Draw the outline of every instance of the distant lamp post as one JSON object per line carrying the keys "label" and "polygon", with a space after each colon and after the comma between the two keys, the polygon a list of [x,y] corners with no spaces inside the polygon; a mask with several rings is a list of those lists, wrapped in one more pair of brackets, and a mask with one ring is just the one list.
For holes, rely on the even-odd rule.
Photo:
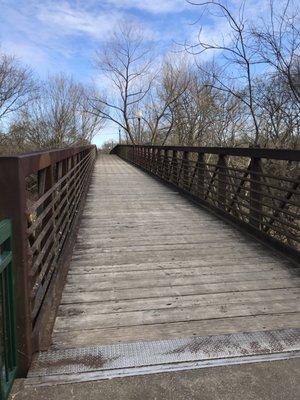
{"label": "distant lamp post", "polygon": [[138,111],[136,114],[136,116],[138,120],[138,143],[141,144],[141,119],[143,118],[143,114],[142,111]]}
{"label": "distant lamp post", "polygon": [[120,126],[118,130],[119,136],[119,144],[121,144],[121,131]]}

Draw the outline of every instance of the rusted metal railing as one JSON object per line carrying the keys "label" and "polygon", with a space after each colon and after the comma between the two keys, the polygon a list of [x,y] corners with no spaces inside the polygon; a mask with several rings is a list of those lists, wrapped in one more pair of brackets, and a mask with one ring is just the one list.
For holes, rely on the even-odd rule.
{"label": "rusted metal railing", "polygon": [[299,258],[300,242],[299,232],[300,228],[299,198],[300,194],[300,151],[292,150],[280,150],[253,148],[184,147],[164,146],[149,146],[117,145],[112,152],[159,178],[188,195],[198,202],[212,209],[220,215],[238,224],[249,232],[270,243],[282,251]]}
{"label": "rusted metal railing", "polygon": [[38,152],[11,157],[0,157],[0,218],[9,218],[12,222],[12,240],[14,273],[15,277],[17,344],[19,374],[25,374],[29,366],[33,352],[46,346],[47,338],[47,333],[51,332],[56,310],[67,271],[67,261],[70,256],[78,220],[90,179],[96,155],[96,149],[93,145],[74,148]]}

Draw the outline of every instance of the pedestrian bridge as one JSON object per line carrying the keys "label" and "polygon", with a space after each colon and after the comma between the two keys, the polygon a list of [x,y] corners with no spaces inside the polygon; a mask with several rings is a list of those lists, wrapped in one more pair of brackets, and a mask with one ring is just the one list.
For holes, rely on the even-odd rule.
{"label": "pedestrian bridge", "polygon": [[[111,154],[96,154],[94,147],[45,152],[0,159],[1,217],[12,224],[11,243],[12,262],[6,264],[14,274],[16,315],[9,309],[3,317],[8,334],[10,332],[9,352],[16,355],[6,355],[7,385],[14,374],[27,376],[26,385],[43,385],[90,380],[238,363],[295,358],[300,355],[299,200],[299,152],[274,150],[132,146],[116,146]],[[11,321],[16,318],[16,340]]]}

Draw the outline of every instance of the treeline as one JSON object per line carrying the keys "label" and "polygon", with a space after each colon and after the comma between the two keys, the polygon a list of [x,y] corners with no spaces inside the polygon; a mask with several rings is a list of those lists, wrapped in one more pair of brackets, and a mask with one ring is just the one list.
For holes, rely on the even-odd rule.
{"label": "treeline", "polygon": [[243,5],[238,12],[227,8],[224,2],[211,1],[195,4],[195,10],[203,18],[220,18],[224,20],[224,34],[220,34],[216,41],[205,40],[199,20],[199,33],[195,42],[177,45],[163,57],[157,54],[151,40],[144,37],[142,28],[130,23],[123,23],[106,43],[101,46],[94,59],[97,76],[105,78],[106,90],[98,91],[93,87],[77,83],[71,78],[62,75],[51,77],[46,82],[37,82],[32,72],[20,64],[15,58],[0,53],[0,133],[0,151],[5,152],[25,151],[46,148],[55,148],[90,142],[94,135],[100,132],[106,122],[113,123],[117,133],[120,128],[123,143],[135,143],[208,146],[254,146],[298,149],[299,145],[300,121],[300,41],[299,10],[296,3],[286,0],[285,2],[271,1],[264,19],[249,22],[244,16]]}
{"label": "treeline", "polygon": [[94,96],[94,89],[75,82],[72,78],[61,74],[52,77],[41,83],[29,68],[25,67],[14,57],[0,53],[0,154],[5,155],[44,149],[50,149],[90,143],[94,135],[99,132],[103,125],[103,121],[101,117],[90,112],[89,99]]}
{"label": "treeline", "polygon": [[97,65],[111,85],[110,93],[105,97],[98,98],[93,103],[94,112],[106,119],[114,122],[122,129],[124,141],[132,143],[214,146],[255,146],[285,148],[299,148],[300,108],[300,57],[299,10],[292,1],[280,2],[270,2],[265,19],[250,23],[244,16],[243,6],[235,13],[226,7],[224,2],[209,1],[195,5],[195,9],[203,16],[224,19],[225,33],[214,42],[206,42],[200,28],[196,43],[185,43],[160,61],[143,36],[143,32],[133,26],[123,25],[115,35],[97,55]]}

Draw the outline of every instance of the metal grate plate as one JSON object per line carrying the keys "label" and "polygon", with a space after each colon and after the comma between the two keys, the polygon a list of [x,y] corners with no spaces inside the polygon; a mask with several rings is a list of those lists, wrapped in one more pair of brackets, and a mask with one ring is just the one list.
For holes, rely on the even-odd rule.
{"label": "metal grate plate", "polygon": [[111,345],[43,352],[36,355],[29,373],[27,383],[41,384],[49,382],[63,383],[67,381],[76,381],[111,378],[115,376],[134,375],[140,373],[151,373],[167,370],[177,370],[189,368],[198,368],[207,366],[249,362],[296,357],[300,356],[300,329],[281,330],[233,334],[154,341],[116,344]]}

